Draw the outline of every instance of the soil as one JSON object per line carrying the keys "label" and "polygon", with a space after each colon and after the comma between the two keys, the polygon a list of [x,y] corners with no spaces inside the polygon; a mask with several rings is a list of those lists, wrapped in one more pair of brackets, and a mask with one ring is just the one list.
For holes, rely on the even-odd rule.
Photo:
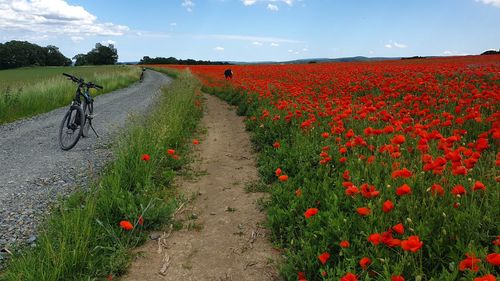
{"label": "soil", "polygon": [[213,96],[206,95],[206,105],[202,125],[207,130],[206,135],[195,148],[195,159],[190,168],[198,175],[196,179],[178,178],[176,185],[180,192],[187,198],[191,200],[181,207],[175,215],[175,221],[183,224],[182,230],[172,231],[168,228],[164,232],[150,234],[152,239],[138,249],[136,257],[123,280],[183,280],[187,281],[194,280],[223,281],[236,280],[280,280],[277,269],[280,256],[278,251],[274,249],[269,241],[269,231],[264,227],[266,214],[259,210],[258,202],[267,195],[262,193],[247,193],[244,186],[258,181],[255,159],[248,134],[245,130],[242,117],[237,116],[232,107]]}

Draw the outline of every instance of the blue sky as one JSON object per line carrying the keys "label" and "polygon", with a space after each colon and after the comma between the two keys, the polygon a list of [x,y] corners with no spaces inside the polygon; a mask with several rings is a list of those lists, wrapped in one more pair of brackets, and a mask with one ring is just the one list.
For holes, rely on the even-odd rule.
{"label": "blue sky", "polygon": [[113,43],[118,50],[119,61],[137,61],[146,55],[152,57],[156,56],[213,60],[246,61],[280,61],[304,58],[361,56],[378,57],[478,54],[488,49],[500,49],[500,0],[142,0],[0,0],[0,42],[12,40],[25,40],[45,46],[50,44],[58,46],[66,56],[71,57],[79,53],[85,53],[92,49],[96,42]]}

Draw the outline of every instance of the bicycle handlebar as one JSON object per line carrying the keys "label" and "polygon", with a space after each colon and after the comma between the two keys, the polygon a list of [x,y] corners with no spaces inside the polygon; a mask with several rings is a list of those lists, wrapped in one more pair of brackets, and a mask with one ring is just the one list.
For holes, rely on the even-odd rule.
{"label": "bicycle handlebar", "polygon": [[84,85],[89,88],[94,88],[103,89],[103,87],[99,85],[95,84],[91,82],[87,82],[86,84],[82,78],[78,78],[72,75],[65,73],[62,74],[67,77],[71,80],[76,83],[79,83],[80,85]]}

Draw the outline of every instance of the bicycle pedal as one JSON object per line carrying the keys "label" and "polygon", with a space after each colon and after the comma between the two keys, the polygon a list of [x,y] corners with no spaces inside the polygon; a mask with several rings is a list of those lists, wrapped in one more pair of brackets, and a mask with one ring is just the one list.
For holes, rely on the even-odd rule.
{"label": "bicycle pedal", "polygon": [[92,119],[96,116],[94,114],[90,114],[88,115],[87,116],[88,119]]}

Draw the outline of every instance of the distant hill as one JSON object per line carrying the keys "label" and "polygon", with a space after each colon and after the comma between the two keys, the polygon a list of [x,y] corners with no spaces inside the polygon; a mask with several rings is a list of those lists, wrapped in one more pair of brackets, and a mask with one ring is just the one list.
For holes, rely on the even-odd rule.
{"label": "distant hill", "polygon": [[288,61],[270,61],[248,62],[241,62],[231,61],[228,63],[235,64],[299,64],[316,63],[339,62],[356,62],[371,61],[394,60],[398,60],[402,58],[398,57],[374,57],[354,56],[356,57],[333,58],[314,58],[300,59]]}

